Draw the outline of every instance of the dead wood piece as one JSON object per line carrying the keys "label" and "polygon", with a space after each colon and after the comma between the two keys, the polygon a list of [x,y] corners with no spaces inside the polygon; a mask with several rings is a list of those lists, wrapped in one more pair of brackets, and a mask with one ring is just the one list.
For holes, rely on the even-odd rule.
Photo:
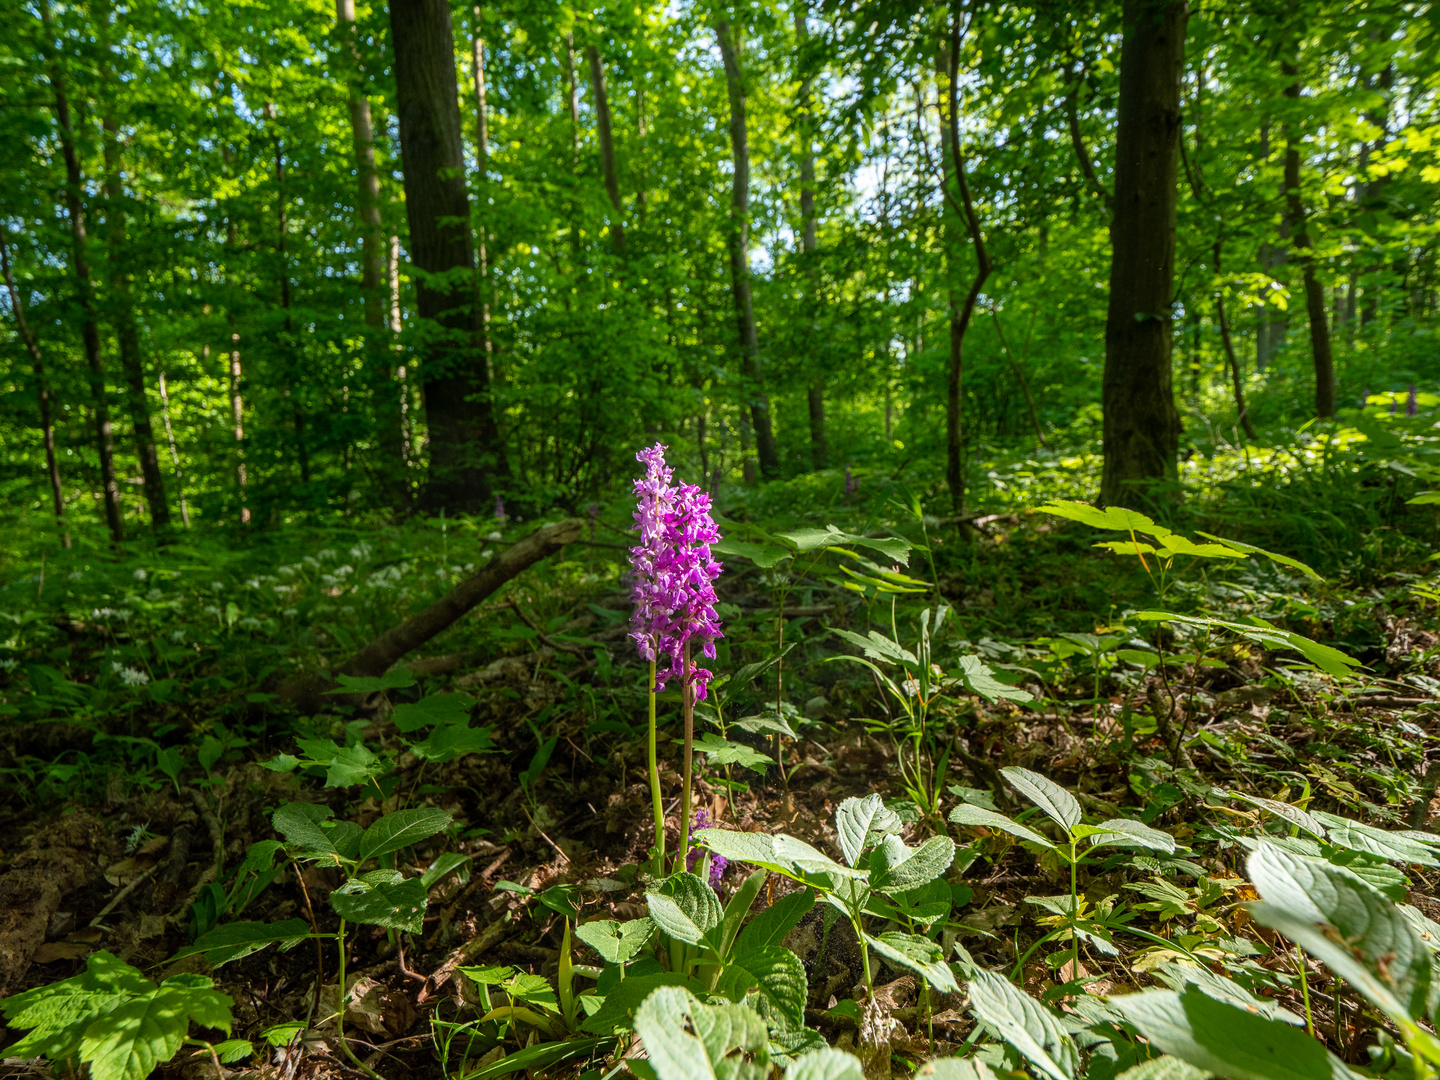
{"label": "dead wood piece", "polygon": [[467,964],[496,946],[513,928],[506,916],[502,915],[490,924],[479,934],[467,941],[452,953],[441,966],[431,974],[426,986],[422,988],[417,996],[417,1002],[423,1003],[449,981],[456,968]]}
{"label": "dead wood piece", "polygon": [[[446,595],[415,616],[375,638],[334,670],[336,674],[356,676],[379,676],[412,651],[444,631],[507,582],[531,566],[580,537],[585,524],[579,519],[569,519],[538,529],[500,552],[476,573],[458,584]],[[285,683],[280,689],[280,695],[303,709],[319,707],[321,694],[332,687],[332,680],[322,672],[308,672]]]}
{"label": "dead wood piece", "polygon": [[467,689],[492,683],[508,677],[528,678],[535,665],[545,663],[554,657],[555,651],[547,646],[535,652],[514,656],[502,657],[492,662],[484,668],[461,677],[454,682],[457,688]]}

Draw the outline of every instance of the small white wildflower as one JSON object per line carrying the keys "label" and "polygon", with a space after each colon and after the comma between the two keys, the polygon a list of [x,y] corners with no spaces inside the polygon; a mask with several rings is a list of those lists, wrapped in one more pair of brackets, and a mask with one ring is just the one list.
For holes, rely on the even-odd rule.
{"label": "small white wildflower", "polygon": [[121,681],[127,686],[136,687],[145,685],[150,681],[149,677],[146,673],[134,668],[126,667],[120,670]]}
{"label": "small white wildflower", "polygon": [[371,547],[368,543],[362,542],[349,549],[349,555],[357,561],[364,561],[368,559],[372,551]]}
{"label": "small white wildflower", "polygon": [[498,530],[496,530],[486,535],[486,539],[492,541],[499,541],[503,539],[503,534]]}
{"label": "small white wildflower", "polygon": [[142,568],[135,570],[133,574],[134,578],[139,581],[145,581],[148,577],[147,571]]}
{"label": "small white wildflower", "polygon": [[238,625],[240,628],[248,630],[260,630],[263,624],[260,619],[253,617],[246,617],[239,620]]}
{"label": "small white wildflower", "polygon": [[177,644],[185,642],[186,632],[183,628],[171,632],[169,637],[172,642]]}

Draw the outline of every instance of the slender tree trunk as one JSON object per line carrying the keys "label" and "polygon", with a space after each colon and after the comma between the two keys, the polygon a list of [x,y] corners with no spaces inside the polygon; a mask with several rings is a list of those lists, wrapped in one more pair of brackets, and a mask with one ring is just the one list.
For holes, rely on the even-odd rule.
{"label": "slender tree trunk", "polygon": [[43,38],[66,173],[65,201],[71,230],[73,267],[81,312],[81,331],[92,396],[105,517],[113,540],[120,543],[124,538],[124,522],[114,461],[113,432],[109,411],[97,316],[87,249],[88,245],[83,183],[63,76],[53,50],[49,0],[41,0],[40,9],[44,25]]}
{"label": "slender tree trunk", "polygon": [[56,452],[51,407],[51,394],[45,378],[43,359],[38,343],[25,317],[21,299],[10,262],[8,247],[4,232],[0,229],[0,266],[20,335],[31,358],[36,385],[47,469],[57,527],[60,533],[63,547],[68,550],[72,545],[65,514],[64,496]]}
{"label": "slender tree trunk", "polygon": [[[1264,371],[1275,353],[1284,342],[1288,329],[1288,317],[1286,312],[1275,309],[1268,302],[1258,312],[1256,357],[1258,371]],[[1287,264],[1291,231],[1288,212],[1283,213],[1279,233],[1281,244],[1272,244],[1267,242],[1260,244],[1259,261],[1262,269],[1272,277]],[[1267,119],[1260,127],[1259,161],[1268,164],[1271,156],[1270,123]]]}
{"label": "slender tree trunk", "polygon": [[[1232,339],[1231,329],[1225,307],[1223,290],[1217,290],[1215,299],[1217,322],[1231,377],[1233,395],[1237,411],[1238,421],[1249,440],[1253,441],[1258,437],[1248,413],[1239,361]],[[1218,239],[1213,246],[1213,265],[1217,279],[1221,272],[1222,243]]]}
{"label": "slender tree trunk", "polygon": [[[803,1],[795,5],[793,17],[798,46],[800,69],[804,72],[799,93],[797,126],[800,140],[799,170],[800,174],[801,247],[806,283],[805,307],[812,333],[818,331],[818,321],[815,317],[817,302],[814,257],[818,247],[816,226],[813,97],[812,82],[808,74],[809,60],[806,54],[809,37],[807,5]],[[811,445],[811,466],[816,471],[826,468],[828,456],[826,439],[823,379],[817,374],[808,387],[807,398]]]}
{"label": "slender tree trunk", "polygon": [[[1372,154],[1381,152],[1388,142],[1389,99],[1394,85],[1394,66],[1390,63],[1379,75],[1378,84],[1385,96],[1384,108],[1366,115],[1370,122],[1380,129],[1380,134],[1373,144],[1365,149],[1366,160]],[[1366,180],[1362,186],[1362,207],[1372,211],[1382,208],[1384,204],[1383,193],[1392,176],[1388,171],[1385,175]],[[1366,288],[1365,301],[1361,309],[1360,323],[1362,327],[1373,323],[1378,313],[1378,287],[1373,284]],[[1379,265],[1373,265],[1366,270],[1372,275],[1380,270]]]}
{"label": "slender tree trunk", "polygon": [[107,115],[103,122],[104,142],[106,210],[105,230],[108,246],[113,302],[112,320],[115,327],[122,372],[127,386],[127,402],[137,457],[140,465],[145,498],[150,510],[152,529],[160,535],[169,529],[171,519],[147,397],[143,358],[141,354],[139,332],[135,317],[131,279],[125,268],[127,237],[119,146],[114,118]]}
{"label": "slender tree trunk", "polygon": [[237,482],[240,505],[240,523],[245,526],[252,519],[247,503],[248,480],[244,439],[241,353],[239,347],[240,337],[239,333],[231,333],[231,347],[228,351],[228,370],[233,429],[237,452]]}
{"label": "slender tree trunk", "polygon": [[1114,217],[1111,229],[1112,261],[1102,397],[1104,456],[1101,501],[1113,505],[1133,505],[1149,485],[1176,478],[1180,423],[1172,386],[1171,345],[1179,138],[1181,123],[1180,96],[1188,6],[1183,0],[1125,0],[1117,124]]}
{"label": "slender tree trunk", "polygon": [[[1333,354],[1323,286],[1316,277],[1314,264],[1313,243],[1308,231],[1307,214],[1301,191],[1299,141],[1292,125],[1287,125],[1284,173],[1287,205],[1293,228],[1292,243],[1301,269],[1306,301],[1316,385],[1315,391],[1316,413],[1321,419],[1333,417],[1335,412],[1335,390]],[[1298,101],[1301,87],[1297,81],[1290,84],[1284,92],[1287,97]],[[1298,73],[1293,64],[1282,63],[1282,74],[1293,77]]]}
{"label": "slender tree trunk", "polygon": [[592,44],[587,47],[587,51],[592,87],[595,97],[596,117],[601,153],[603,180],[614,214],[611,224],[612,243],[618,251],[624,248],[623,208],[621,201],[612,132],[611,114],[603,65],[597,46]]}
{"label": "slender tree trunk", "polygon": [[[289,276],[287,238],[288,232],[288,214],[285,187],[285,173],[281,139],[277,130],[274,140],[274,174],[276,182],[276,211],[277,241],[276,248],[278,259],[281,309],[284,313],[281,348],[285,355],[290,374],[290,386],[285,389],[285,395],[292,401],[292,417],[301,483],[308,486],[311,479],[309,453],[305,430],[306,424],[302,401],[299,394],[304,382],[300,369],[293,325],[291,285]],[[272,102],[267,107],[267,118],[274,122],[278,114]]]}
{"label": "slender tree trunk", "polygon": [[493,386],[495,379],[494,351],[491,333],[491,285],[488,261],[489,221],[489,179],[488,105],[485,73],[483,29],[483,6],[475,5],[473,9],[475,24],[472,39],[472,72],[475,94],[476,126],[476,198],[479,204],[479,227],[477,235],[477,284],[482,346],[485,357],[487,378]]}
{"label": "slender tree trunk", "polygon": [[967,180],[958,122],[958,79],[962,21],[958,2],[952,14],[949,40],[941,46],[939,57],[945,73],[947,106],[942,125],[942,139],[945,206],[941,210],[953,221],[958,215],[963,221],[976,257],[976,272],[968,290],[962,295],[958,288],[959,245],[953,225],[946,229],[947,262],[950,276],[950,322],[946,417],[947,480],[954,514],[963,515],[965,506],[963,379],[964,341],[982,289],[992,267]]}
{"label": "slender tree trunk", "polygon": [[[450,9],[446,0],[389,0],[411,260],[417,269],[417,313],[437,326],[421,349],[430,449],[430,471],[423,502],[429,510],[486,511],[496,483],[507,475],[493,412],[473,288],[475,266],[466,189]],[[456,287],[440,275],[462,270],[464,283]]]}
{"label": "slender tree trunk", "polygon": [[761,474],[767,479],[779,478],[780,468],[765,385],[751,290],[748,250],[749,220],[749,147],[746,113],[746,92],[739,63],[739,45],[727,20],[721,19],[716,22],[716,33],[724,64],[730,110],[730,136],[733,160],[732,202],[729,247],[732,288],[741,356],[748,387],[750,417],[753,425]]}
{"label": "slender tree trunk", "polygon": [[162,418],[177,483],[176,488],[181,510],[182,521],[187,530],[190,526],[187,503],[183,488],[183,475],[176,441],[170,419],[168,396],[164,372],[160,371],[158,375],[158,388],[162,406]]}

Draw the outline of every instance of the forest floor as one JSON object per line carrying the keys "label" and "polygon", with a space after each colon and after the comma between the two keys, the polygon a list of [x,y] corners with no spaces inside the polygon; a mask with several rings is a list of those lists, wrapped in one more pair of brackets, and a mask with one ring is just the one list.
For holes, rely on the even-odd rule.
{"label": "forest floor", "polygon": [[[432,805],[454,818],[446,832],[397,853],[396,869],[433,872],[421,933],[355,925],[348,934],[346,1031],[366,1065],[386,1078],[503,1074],[507,1057],[551,1039],[553,1024],[483,1020],[488,991],[458,969],[502,968],[555,981],[562,962],[598,963],[567,935],[567,922],[644,917],[653,831],[646,771],[644,670],[625,636],[624,537],[605,526],[531,571],[408,662],[413,676],[301,716],[279,697],[286,676],[335,663],[531,527],[511,524],[503,540],[483,524],[290,532],[231,551],[183,546],[118,555],[100,548],[48,555],[6,587],[0,738],[0,996],[76,977],[102,949],[157,979],[182,971],[208,974],[233,1001],[234,1036],[255,1048],[223,1067],[203,1047],[181,1051],[166,1074],[295,1077],[361,1074],[337,1049],[338,969],[333,941],[261,949],[220,965],[182,950],[217,920],[302,921],[326,934],[338,929],[328,898],[346,880],[335,866],[289,864],[267,877],[243,871],[250,845],[277,838],[270,814],[292,799],[324,805],[363,828],[400,809]],[[1039,515],[1017,513],[964,532],[868,520],[870,536],[907,535],[917,546],[905,573],[931,585],[887,596],[854,585],[855,558],[832,551],[802,575],[797,560],[766,569],[734,554],[719,584],[726,632],[716,676],[784,654],[785,660],[719,692],[731,715],[779,719],[795,738],[728,728],[732,751],[699,759],[692,812],[727,829],[792,835],[838,859],[835,813],[845,798],[882,795],[908,843],[947,834],[959,845],[943,917],[926,931],[1074,1019],[1109,994],[1215,976],[1309,1027],[1344,1061],[1383,1069],[1385,1018],[1326,969],[1249,918],[1245,862],[1257,835],[1278,836],[1339,858],[1427,920],[1440,921],[1440,838],[1428,837],[1438,770],[1426,759],[1440,720],[1440,649],[1414,527],[1392,558],[1319,581],[1257,558],[1192,572],[1164,603],[1234,621],[1254,616],[1337,647],[1365,666],[1337,679],[1275,642],[1134,616],[1160,603],[1134,558],[1091,550],[1098,533]],[[957,805],[1016,814],[1030,806],[998,770],[1017,765],[1073,793],[1088,822],[1130,818],[1173,838],[1174,851],[1093,848],[1078,870],[1079,912],[1066,907],[1072,871],[1055,852],[996,828],[947,821]],[[873,997],[887,1012],[885,1074],[963,1050],[980,1035],[963,993],[926,993],[916,972],[882,963]],[[807,968],[806,1023],[833,1045],[857,1048],[866,993],[853,934],[802,924],[786,940]],[[860,653],[833,630],[874,631],[918,651],[920,615],[952,608],[928,647],[938,671],[922,737],[875,673],[835,658]],[[465,727],[486,732],[487,752],[417,753],[406,705],[464,694]],[[681,829],[679,695],[659,695],[661,776],[670,853]],[[628,1043],[583,1039],[533,1074],[607,1076]],[[961,657],[976,657],[1009,696],[976,693]],[[740,888],[747,870],[733,862],[716,881],[722,902]],[[796,885],[772,874],[756,907],[771,905]],[[1085,1075],[1111,1077],[1127,1063],[1095,1054]],[[1340,817],[1406,841],[1349,836]],[[903,781],[918,769],[934,798],[926,806]],[[0,1074],[31,1075],[44,1066],[9,1057]],[[733,530],[759,546],[774,539],[753,522]],[[995,1067],[1024,1068],[1012,1049]],[[1020,817],[1054,839],[1034,813]]]}

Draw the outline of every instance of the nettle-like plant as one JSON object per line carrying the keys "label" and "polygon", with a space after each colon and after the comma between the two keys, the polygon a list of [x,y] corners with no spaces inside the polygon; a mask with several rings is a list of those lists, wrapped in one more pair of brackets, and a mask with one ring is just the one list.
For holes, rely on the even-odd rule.
{"label": "nettle-like plant", "polygon": [[836,656],[834,660],[852,662],[869,669],[887,693],[896,710],[887,721],[867,720],[868,726],[886,732],[895,748],[897,765],[906,794],[923,816],[934,818],[938,815],[940,792],[944,785],[952,740],[938,739],[931,715],[936,703],[944,696],[963,689],[991,702],[999,700],[1031,701],[1030,693],[1000,681],[985,662],[973,654],[959,657],[957,666],[946,674],[932,659],[932,640],[938,636],[950,609],[944,606],[920,612],[919,631],[913,650],[901,644],[892,606],[892,638],[873,630],[864,635],[837,628],[833,632],[861,650],[862,656]]}
{"label": "nettle-like plant", "polygon": [[86,971],[77,976],[10,996],[0,1003],[8,1027],[30,1033],[5,1050],[6,1056],[20,1059],[44,1057],[58,1066],[69,1062],[71,1076],[79,1063],[88,1066],[91,1080],[146,1080],[156,1067],[172,1059],[184,1044],[197,1047],[210,1056],[221,1076],[220,1063],[241,1060],[254,1052],[247,1040],[227,1040],[214,1044],[189,1036],[191,1024],[230,1033],[232,998],[214,989],[211,978],[194,974],[176,974],[158,984],[108,952],[100,951],[88,957]]}
{"label": "nettle-like plant", "polygon": [[915,912],[914,921],[930,927],[937,920],[927,906],[942,902],[948,916],[951,893],[943,878],[955,859],[955,844],[948,836],[931,837],[915,849],[906,845],[900,837],[904,822],[874,794],[861,799],[847,798],[836,811],[836,827],[845,863],[839,863],[805,842],[789,836],[706,829],[696,833],[697,843],[718,855],[777,873],[816,891],[822,901],[848,920],[862,946],[861,955],[867,989],[874,992],[874,973],[870,952],[897,967],[915,972],[942,993],[959,989],[942,947],[926,936],[898,931],[870,934],[870,920],[886,921]]}

